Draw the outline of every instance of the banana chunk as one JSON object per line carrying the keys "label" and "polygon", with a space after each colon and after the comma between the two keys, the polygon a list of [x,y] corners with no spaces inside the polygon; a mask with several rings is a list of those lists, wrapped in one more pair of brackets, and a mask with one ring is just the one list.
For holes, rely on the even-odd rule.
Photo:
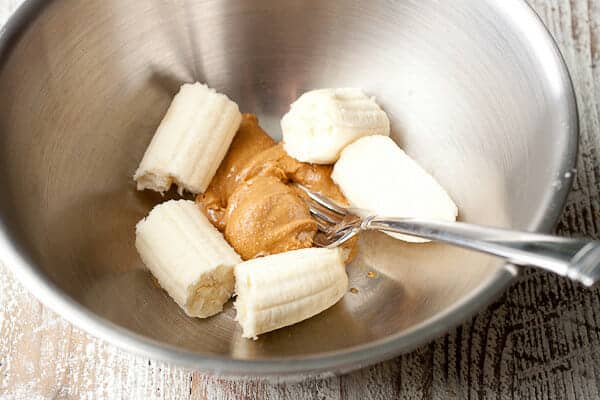
{"label": "banana chunk", "polygon": [[348,278],[345,271],[344,263],[340,249],[307,248],[254,259],[241,263],[235,267],[235,274],[237,298],[234,305],[237,311],[237,319],[243,330],[242,337],[255,338],[260,334],[294,324],[317,314],[332,306],[340,300],[348,289]]}
{"label": "banana chunk", "polygon": [[224,157],[241,122],[241,114],[237,104],[224,95],[219,93],[203,84],[196,83],[182,85],[156,131],[134,176],[138,190],[149,189],[163,193],[169,190],[173,183],[177,186],[180,193],[184,190],[197,194],[205,191]]}
{"label": "banana chunk", "polygon": [[339,89],[324,89],[309,91],[300,96],[291,106],[290,111],[281,119],[284,147],[287,153],[299,161],[322,164],[330,164],[335,162],[343,148],[361,137],[371,135],[390,135],[390,122],[388,116],[375,101],[374,97],[368,97],[362,90],[354,88],[341,88]]}
{"label": "banana chunk", "polygon": [[[338,185],[352,206],[364,210],[360,215],[366,218],[367,214],[391,217],[405,217],[451,221],[455,221],[458,213],[457,207],[448,194],[436,180],[402,150],[397,145],[391,138],[383,136],[369,136],[358,140],[344,149],[332,172],[332,178]],[[389,234],[394,237],[409,242],[427,242],[428,240],[400,234]]]}
{"label": "banana chunk", "polygon": [[234,286],[233,268],[242,260],[192,201],[180,200],[171,200],[156,206],[147,217],[137,224],[135,246],[144,263],[165,290],[189,316],[205,318],[222,311],[224,303],[231,297]]}

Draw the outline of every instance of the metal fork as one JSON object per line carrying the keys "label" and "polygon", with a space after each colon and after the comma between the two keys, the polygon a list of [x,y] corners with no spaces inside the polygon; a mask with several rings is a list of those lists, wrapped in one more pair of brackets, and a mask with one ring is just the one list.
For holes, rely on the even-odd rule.
{"label": "metal fork", "polygon": [[442,242],[500,257],[515,265],[537,267],[564,276],[588,286],[595,284],[600,278],[600,241],[585,239],[566,238],[550,235],[496,228],[460,222],[448,222],[407,218],[401,218],[370,216],[362,218],[356,215],[353,209],[339,206],[329,199],[314,192],[301,185],[295,185],[306,194],[310,211],[317,222],[321,234],[316,237],[315,244],[320,247],[337,247],[348,241],[362,231],[381,231],[405,234]]}

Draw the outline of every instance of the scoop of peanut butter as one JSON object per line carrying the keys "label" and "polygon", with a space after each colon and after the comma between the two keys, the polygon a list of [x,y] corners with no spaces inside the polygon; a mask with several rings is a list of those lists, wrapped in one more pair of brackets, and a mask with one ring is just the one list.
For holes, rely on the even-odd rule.
{"label": "scoop of peanut butter", "polygon": [[258,256],[278,253],[312,246],[313,238],[317,230],[317,226],[303,200],[296,194],[294,190],[277,178],[272,176],[258,176],[239,185],[230,198],[226,212],[225,237],[244,259],[250,259]]}
{"label": "scoop of peanut butter", "polygon": [[[281,144],[276,144],[259,125],[256,116],[244,113],[242,122],[226,156],[205,193],[198,196],[196,200],[211,222],[224,233],[227,240],[244,260],[260,256],[278,253],[303,248],[312,247],[317,225],[310,215],[308,207],[298,191],[288,184],[293,182],[298,183],[341,204],[348,203],[337,186],[330,178],[331,166],[310,164],[297,161],[288,155]],[[350,245],[353,249],[355,241]]]}

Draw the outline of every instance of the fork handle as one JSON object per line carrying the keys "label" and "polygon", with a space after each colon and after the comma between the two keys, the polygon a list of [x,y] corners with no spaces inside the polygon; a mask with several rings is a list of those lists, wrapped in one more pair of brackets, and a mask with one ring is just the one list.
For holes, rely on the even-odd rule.
{"label": "fork handle", "polygon": [[501,257],[516,265],[537,267],[577,281],[587,286],[591,286],[600,279],[600,241],[595,240],[566,238],[550,235],[495,228],[460,222],[447,222],[402,218],[366,217],[360,226],[364,230],[376,230],[388,232],[407,234],[423,238],[447,243]]}

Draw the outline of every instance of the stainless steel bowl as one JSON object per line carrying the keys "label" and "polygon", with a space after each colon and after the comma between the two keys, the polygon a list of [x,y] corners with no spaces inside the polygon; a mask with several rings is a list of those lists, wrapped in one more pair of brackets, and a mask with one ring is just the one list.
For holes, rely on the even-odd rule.
{"label": "stainless steel bowl", "polygon": [[[252,341],[242,339],[230,305],[225,313],[207,320],[188,319],[168,297],[153,284],[133,248],[134,226],[161,196],[136,192],[131,177],[145,148],[180,83],[202,80],[238,101],[242,111],[258,113],[264,126],[278,138],[278,121],[292,100],[308,88],[357,86],[376,96],[393,121],[394,138],[451,191],[464,220],[486,224],[543,230],[554,225],[568,191],[577,145],[576,107],[568,73],[551,38],[531,9],[519,0],[401,1],[190,1],[49,1],[29,0],[0,34],[0,217],[1,221],[0,250],[4,260],[39,299],[80,327],[119,346],[149,356],[219,373],[247,375],[282,375],[349,370],[400,354],[441,334],[485,305],[510,282],[516,271],[484,256],[439,245],[404,245],[383,235],[364,235],[361,256],[349,269],[351,285],[359,290],[322,315]],[[377,278],[367,278],[367,272],[377,270]]]}

